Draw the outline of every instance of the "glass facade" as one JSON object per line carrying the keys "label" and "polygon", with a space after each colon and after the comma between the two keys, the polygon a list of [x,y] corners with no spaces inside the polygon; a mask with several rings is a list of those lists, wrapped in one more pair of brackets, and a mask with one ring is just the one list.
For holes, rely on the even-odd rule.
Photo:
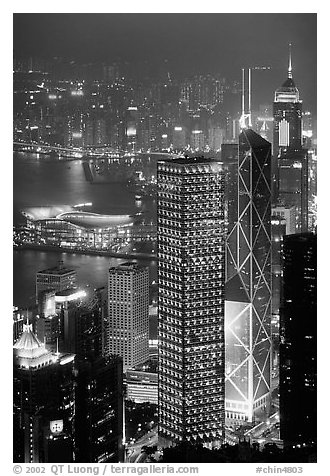
{"label": "glass facade", "polygon": [[224,439],[224,294],[225,270],[224,179],[221,163],[212,160],[200,158],[183,158],[158,162],[158,243],[159,319],[159,431],[160,445],[166,446],[183,441],[195,442],[211,447],[218,446]]}
{"label": "glass facade", "polygon": [[80,360],[77,365],[78,372],[76,388],[76,418],[75,422],[76,436],[76,461],[80,463],[100,463],[113,462],[117,463],[123,461],[123,412],[122,359],[116,355],[89,360]]}
{"label": "glass facade", "polygon": [[237,188],[237,199],[236,204],[237,218],[229,223],[227,247],[225,326],[226,354],[226,417],[246,421],[252,421],[256,410],[266,404],[270,389],[271,325],[271,161],[271,144],[250,129],[244,129],[239,137]]}

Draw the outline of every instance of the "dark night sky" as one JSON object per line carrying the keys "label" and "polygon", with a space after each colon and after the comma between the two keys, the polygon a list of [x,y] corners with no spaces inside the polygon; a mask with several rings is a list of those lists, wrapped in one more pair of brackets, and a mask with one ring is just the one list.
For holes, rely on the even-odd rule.
{"label": "dark night sky", "polygon": [[15,13],[14,18],[14,57],[37,56],[42,57],[61,56],[70,57],[79,61],[112,61],[119,58],[130,61],[144,61],[157,62],[167,59],[172,72],[181,74],[195,72],[220,72],[226,77],[240,79],[240,68],[258,65],[271,65],[272,72],[254,72],[255,89],[267,99],[273,96],[273,90],[286,80],[288,43],[293,42],[293,75],[306,107],[316,110],[316,14],[295,13],[291,14],[272,13],[246,14],[203,13],[119,14],[110,13],[100,14],[54,14],[21,14]]}

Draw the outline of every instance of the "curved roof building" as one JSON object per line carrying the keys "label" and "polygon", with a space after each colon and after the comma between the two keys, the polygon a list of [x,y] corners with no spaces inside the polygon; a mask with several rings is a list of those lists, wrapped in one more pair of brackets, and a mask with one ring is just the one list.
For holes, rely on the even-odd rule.
{"label": "curved roof building", "polygon": [[133,225],[133,218],[129,215],[106,215],[88,212],[75,211],[73,212],[65,212],[60,214],[55,217],[57,218],[70,223],[74,225],[80,226],[86,228],[109,228],[121,226],[129,226]]}

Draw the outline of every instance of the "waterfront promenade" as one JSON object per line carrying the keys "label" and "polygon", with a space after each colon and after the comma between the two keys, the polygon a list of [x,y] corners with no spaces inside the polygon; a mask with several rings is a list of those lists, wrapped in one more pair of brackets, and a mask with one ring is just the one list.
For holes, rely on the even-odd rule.
{"label": "waterfront promenade", "polygon": [[39,244],[29,243],[24,243],[14,246],[14,250],[28,249],[42,251],[57,251],[63,253],[80,254],[100,256],[106,256],[110,257],[128,259],[151,260],[153,261],[158,259],[156,254],[150,253],[137,253],[131,252],[127,253],[123,253],[106,250],[80,249],[73,248],[60,246],[55,246]]}

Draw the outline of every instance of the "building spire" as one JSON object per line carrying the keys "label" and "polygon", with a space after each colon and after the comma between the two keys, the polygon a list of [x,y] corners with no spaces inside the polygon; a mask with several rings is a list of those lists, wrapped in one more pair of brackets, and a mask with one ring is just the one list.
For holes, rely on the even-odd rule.
{"label": "building spire", "polygon": [[288,74],[288,78],[292,79],[292,53],[291,49],[292,45],[293,44],[289,43],[289,57]]}

